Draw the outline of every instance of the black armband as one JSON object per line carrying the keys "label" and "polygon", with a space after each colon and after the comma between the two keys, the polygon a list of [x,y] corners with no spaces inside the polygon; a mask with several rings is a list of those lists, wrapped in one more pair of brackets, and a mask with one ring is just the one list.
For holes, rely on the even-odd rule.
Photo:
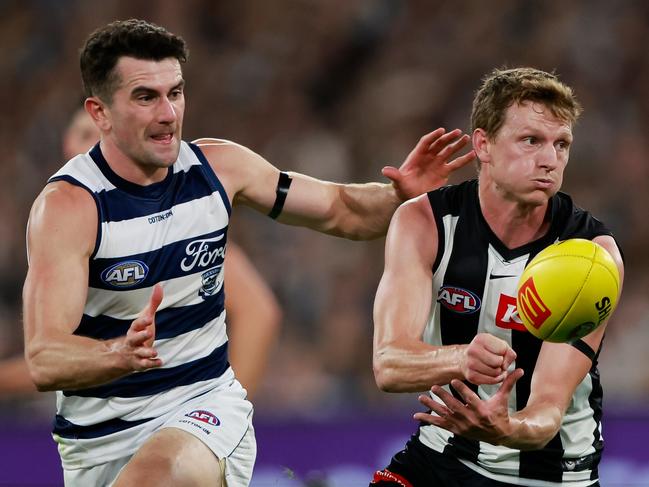
{"label": "black armband", "polygon": [[276,199],[273,206],[271,210],[268,214],[269,217],[275,219],[281,214],[292,180],[289,175],[285,172],[280,172],[280,173],[276,189]]}
{"label": "black armband", "polygon": [[595,361],[596,353],[586,342],[581,339],[578,339],[573,341],[567,342],[588,357],[591,361]]}

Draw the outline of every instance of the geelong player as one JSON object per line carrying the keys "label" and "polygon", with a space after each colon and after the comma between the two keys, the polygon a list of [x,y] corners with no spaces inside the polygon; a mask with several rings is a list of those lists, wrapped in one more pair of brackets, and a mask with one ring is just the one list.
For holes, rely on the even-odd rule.
{"label": "geelong player", "polygon": [[[228,317],[229,359],[238,380],[246,389],[248,399],[253,398],[266,369],[267,359],[278,335],[282,313],[281,308],[269,286],[240,247],[231,242],[228,245],[228,258],[224,268],[228,276],[225,305]],[[63,155],[66,160],[90,150],[100,137],[100,133],[94,122],[82,107],[74,113],[63,135],[62,143]],[[31,394],[37,391],[28,370],[23,355],[0,360],[0,397]]]}
{"label": "geelong player", "polygon": [[229,487],[248,486],[256,453],[251,404],[228,363],[228,341],[224,319],[223,266],[226,255],[227,231],[232,205],[244,204],[286,223],[348,238],[369,239],[384,235],[393,212],[403,200],[445,183],[449,172],[475,158],[472,151],[450,162],[450,158],[468,142],[468,136],[440,129],[423,137],[401,167],[383,169],[394,184],[340,185],[280,171],[257,154],[237,144],[209,138],[192,144],[181,141],[186,89],[181,67],[188,55],[184,40],[160,27],[138,20],[113,22],[90,35],[81,51],[81,70],[87,96],[85,107],[100,131],[100,142],[89,151],[70,160],[53,176],[32,207],[28,229],[29,269],[24,288],[25,351],[33,380],[40,390],[57,390],[58,397],[54,436],[59,446],[66,485],[216,486],[226,482]]}

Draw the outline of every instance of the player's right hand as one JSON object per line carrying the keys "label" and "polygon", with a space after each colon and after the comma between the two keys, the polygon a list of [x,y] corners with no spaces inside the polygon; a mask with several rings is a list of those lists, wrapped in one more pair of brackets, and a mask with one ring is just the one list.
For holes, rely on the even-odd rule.
{"label": "player's right hand", "polygon": [[475,336],[464,352],[464,356],[461,366],[465,380],[476,385],[487,384],[496,384],[502,382],[507,375],[507,370],[516,358],[516,352],[511,348],[507,342],[493,335],[486,333],[482,333]]}
{"label": "player's right hand", "polygon": [[141,371],[162,366],[162,361],[158,356],[157,351],[153,345],[155,338],[155,314],[163,298],[163,292],[160,284],[156,284],[153,289],[149,302],[132,323],[128,330],[126,335],[118,340],[116,349],[125,359],[128,367],[133,371]]}

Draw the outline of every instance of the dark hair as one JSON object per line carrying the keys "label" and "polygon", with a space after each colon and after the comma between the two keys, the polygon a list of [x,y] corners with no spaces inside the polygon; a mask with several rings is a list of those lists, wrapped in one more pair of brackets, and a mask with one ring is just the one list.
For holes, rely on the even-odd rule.
{"label": "dark hair", "polygon": [[80,67],[84,89],[86,96],[97,96],[108,103],[112,100],[112,96],[120,81],[114,69],[120,57],[127,56],[139,59],[159,61],[171,57],[175,58],[181,63],[186,62],[189,52],[183,39],[161,27],[143,20],[131,19],[122,21],[116,21],[94,31],[87,39],[80,53]]}
{"label": "dark hair", "polygon": [[483,129],[489,137],[494,137],[505,121],[505,113],[508,108],[515,103],[520,104],[526,101],[538,102],[546,105],[554,116],[573,125],[581,113],[582,109],[571,88],[560,81],[555,74],[528,67],[508,69],[496,69],[486,76],[474,99],[471,117],[471,127],[472,131],[478,128]]}

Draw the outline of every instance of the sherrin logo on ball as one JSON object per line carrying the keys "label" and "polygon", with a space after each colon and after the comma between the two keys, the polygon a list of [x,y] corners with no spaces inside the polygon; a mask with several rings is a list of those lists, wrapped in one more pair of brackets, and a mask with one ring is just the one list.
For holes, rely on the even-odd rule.
{"label": "sherrin logo on ball", "polygon": [[618,268],[611,256],[603,247],[589,240],[583,239],[569,239],[549,246],[534,257],[525,268],[518,285],[517,298],[517,308],[519,316],[528,331],[538,338],[553,342],[565,342],[582,337],[596,329],[612,312],[616,307],[619,293],[620,279]]}

